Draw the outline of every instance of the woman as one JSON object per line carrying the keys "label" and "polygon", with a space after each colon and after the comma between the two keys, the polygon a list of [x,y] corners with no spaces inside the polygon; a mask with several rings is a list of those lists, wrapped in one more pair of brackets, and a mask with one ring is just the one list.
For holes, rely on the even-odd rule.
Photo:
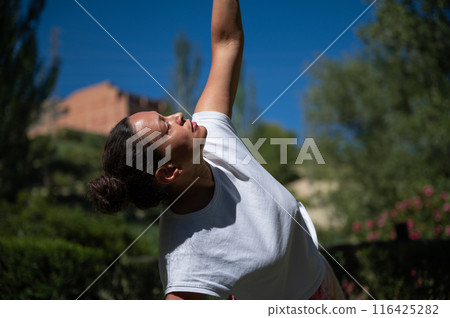
{"label": "woman", "polygon": [[[105,175],[93,181],[90,185],[92,196],[98,209],[109,213],[119,211],[125,202],[131,202],[140,208],[148,208],[162,203],[171,207],[161,216],[159,233],[160,272],[167,299],[201,299],[205,295],[224,297],[232,295],[239,299],[322,299],[343,297],[331,269],[318,251],[315,230],[305,208],[255,160],[237,136],[230,119],[238,83],[244,44],[244,38],[238,0],[214,0],[211,25],[212,63],[207,84],[196,106],[192,121],[177,113],[170,116],[162,116],[156,112],[142,112],[123,119],[111,132],[105,147],[103,159]],[[134,168],[126,162],[126,140],[145,129],[158,134],[155,140],[163,142],[155,151],[152,162],[146,163],[153,168],[149,173]],[[170,148],[171,159],[160,167],[159,162]],[[144,162],[148,159],[144,150]]]}

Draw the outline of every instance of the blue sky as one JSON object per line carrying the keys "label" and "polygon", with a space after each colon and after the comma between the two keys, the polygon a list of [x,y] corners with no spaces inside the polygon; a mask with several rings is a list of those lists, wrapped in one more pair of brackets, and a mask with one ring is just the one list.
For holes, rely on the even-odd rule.
{"label": "blue sky", "polygon": [[[300,1],[289,0],[271,1],[244,0],[240,2],[246,40],[244,55],[246,76],[254,80],[257,90],[258,115],[278,97],[303,71],[309,64],[337,38],[370,4],[362,0],[350,0],[334,1],[330,0]],[[202,71],[199,83],[199,90],[206,84],[210,63],[210,21],[212,0],[194,0],[190,1],[172,0],[156,1],[78,0],[167,90],[172,91],[171,76],[174,64],[173,41],[182,29],[189,39],[200,52],[203,59]],[[48,0],[39,25],[38,37],[42,58],[50,55],[50,29],[57,26],[60,30],[59,41],[59,53],[62,59],[60,73],[54,95],[65,97],[76,89],[109,79],[122,89],[153,98],[167,98],[164,92],[73,0]],[[307,89],[310,81],[309,70],[259,119],[278,123],[302,136],[303,118],[300,106],[301,96]],[[324,57],[340,58],[357,50],[361,45],[354,31],[373,14],[373,7],[327,51]]]}

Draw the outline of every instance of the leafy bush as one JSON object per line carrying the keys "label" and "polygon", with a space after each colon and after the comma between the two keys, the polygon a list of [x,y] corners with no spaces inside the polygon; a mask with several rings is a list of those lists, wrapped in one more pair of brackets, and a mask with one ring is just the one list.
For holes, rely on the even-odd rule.
{"label": "leafy bush", "polygon": [[61,203],[81,205],[85,207],[89,206],[86,196],[87,184],[93,178],[103,173],[102,166],[102,155],[104,146],[106,139],[104,136],[71,130],[63,129],[58,131],[55,135],[37,136],[31,142],[28,164],[32,169],[28,186],[45,188],[50,195]]}
{"label": "leafy bush", "polygon": [[412,198],[397,202],[396,207],[393,209],[384,211],[377,217],[373,219],[368,219],[363,222],[357,221],[353,223],[352,229],[354,233],[360,241],[369,241],[395,239],[396,235],[395,226],[398,224],[406,224],[409,234],[409,239],[414,240],[421,238],[431,239],[432,238],[445,238],[450,236],[450,201],[448,192],[437,192],[431,185],[426,185],[421,191],[417,191],[417,195]]}
{"label": "leafy bush", "polygon": [[[450,240],[418,240],[416,241],[398,241],[365,243],[358,245],[344,245],[331,247],[327,250],[347,271],[353,275],[375,299],[449,299],[450,273],[447,266],[450,262],[450,254],[444,251],[450,250]],[[330,257],[328,259],[343,287],[344,291],[349,299],[371,299]]]}
{"label": "leafy bush", "polygon": [[22,238],[0,238],[0,252],[2,256],[0,263],[2,273],[0,287],[0,298],[7,299],[75,299],[91,282],[107,265],[106,253],[100,249],[85,247],[62,240]]}
{"label": "leafy bush", "polygon": [[[0,299],[76,299],[107,267],[112,261],[116,255],[108,251],[98,248],[86,247],[59,239],[5,238],[0,238],[0,269],[2,273],[0,277]],[[155,259],[143,263],[126,261],[126,259],[122,259],[112,267],[83,295],[80,299],[161,299],[161,289]]]}
{"label": "leafy bush", "polygon": [[[444,191],[436,191],[431,185],[426,185],[413,197],[397,202],[394,208],[383,211],[376,217],[361,221],[354,221],[352,227],[353,235],[361,242],[375,242],[352,246],[333,247],[339,261],[346,269],[364,283],[375,298],[386,299],[448,299],[450,295],[447,287],[450,282],[450,276],[446,271],[445,265],[449,264],[449,255],[443,251],[448,250],[450,243],[448,239],[450,235],[450,202],[448,193]],[[353,299],[369,297],[349,277],[341,278],[342,285],[349,298]],[[404,230],[403,237],[399,236],[402,226]],[[336,268],[336,272],[342,272],[340,268]],[[403,238],[406,242],[399,242]]]}
{"label": "leafy bush", "polygon": [[[74,299],[98,277],[136,238],[142,232],[142,226],[133,226],[127,223],[124,216],[111,216],[88,213],[78,208],[53,204],[43,197],[24,192],[20,195],[17,203],[0,202],[0,269],[2,273],[0,277],[0,298],[13,299]],[[82,298],[89,299],[161,299],[163,295],[159,278],[156,247],[149,244],[150,240],[142,237],[102,276]],[[156,227],[152,230],[151,241],[154,242]]]}
{"label": "leafy bush", "polygon": [[[34,237],[39,238],[54,239],[59,238],[78,244],[89,247],[101,248],[116,253],[122,252],[137,236],[133,233],[125,222],[123,215],[112,216],[86,212],[78,208],[72,208],[68,206],[56,205],[48,202],[46,198],[39,196],[29,198],[30,194],[26,192],[22,194],[17,203],[13,204],[5,203],[0,203],[0,227],[2,236]],[[147,253],[149,247],[145,245],[143,240],[137,242],[129,252],[139,255]]]}

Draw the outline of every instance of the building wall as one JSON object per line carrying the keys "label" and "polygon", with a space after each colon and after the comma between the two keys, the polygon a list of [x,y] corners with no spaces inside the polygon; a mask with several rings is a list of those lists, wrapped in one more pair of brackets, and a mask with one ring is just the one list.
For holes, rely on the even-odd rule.
{"label": "building wall", "polygon": [[57,119],[57,128],[69,128],[89,132],[97,133],[106,135],[114,126],[119,120],[128,115],[127,96],[121,93],[118,89],[106,82],[74,92],[66,99],[61,102],[58,106],[59,110],[64,114]]}
{"label": "building wall", "polygon": [[152,101],[144,97],[124,92],[108,82],[104,82],[85,88],[79,89],[53,107],[47,107],[47,111],[42,117],[41,122],[30,130],[29,135],[32,136],[39,134],[49,134],[61,128],[68,128],[82,131],[107,135],[114,126],[123,118],[136,112],[152,110],[161,111],[165,104],[162,102]]}

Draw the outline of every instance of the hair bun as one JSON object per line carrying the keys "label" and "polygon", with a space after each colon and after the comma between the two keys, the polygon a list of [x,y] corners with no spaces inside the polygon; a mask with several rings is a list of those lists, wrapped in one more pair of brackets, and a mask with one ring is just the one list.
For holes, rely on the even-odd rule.
{"label": "hair bun", "polygon": [[127,200],[127,191],[126,184],[121,180],[113,176],[103,175],[89,183],[90,196],[96,208],[100,211],[106,213],[114,213],[120,211]]}

